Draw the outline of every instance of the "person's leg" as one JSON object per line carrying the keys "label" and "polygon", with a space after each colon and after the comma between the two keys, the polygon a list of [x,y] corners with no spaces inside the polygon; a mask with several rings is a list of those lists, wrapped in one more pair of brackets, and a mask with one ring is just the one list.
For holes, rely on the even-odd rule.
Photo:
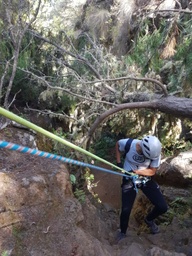
{"label": "person's leg", "polygon": [[159,186],[155,181],[151,180],[147,182],[145,186],[142,187],[142,190],[144,194],[145,194],[154,206],[154,207],[150,213],[146,217],[148,221],[150,221],[156,218],[160,215],[166,212],[168,208],[167,204],[161,191],[160,190]]}
{"label": "person's leg", "polygon": [[126,233],[128,226],[129,218],[132,208],[136,196],[136,192],[133,186],[134,185],[130,183],[128,184],[123,184],[122,187],[122,203],[120,219],[120,225],[121,233],[126,234]]}
{"label": "person's leg", "polygon": [[145,186],[141,187],[143,192],[149,199],[154,206],[154,207],[150,213],[146,216],[145,221],[146,223],[150,229],[152,234],[154,234],[159,233],[159,229],[158,227],[153,220],[159,216],[160,215],[166,212],[168,207],[157,183],[152,180],[148,182],[147,182]]}

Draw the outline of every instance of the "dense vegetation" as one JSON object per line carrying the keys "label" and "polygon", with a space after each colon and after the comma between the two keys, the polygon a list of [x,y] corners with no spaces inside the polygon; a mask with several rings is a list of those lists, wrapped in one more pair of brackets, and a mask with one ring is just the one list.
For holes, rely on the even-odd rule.
{"label": "dense vegetation", "polygon": [[[157,1],[154,9],[141,1],[139,9],[135,1],[115,1],[111,3],[102,0],[99,6],[97,1],[82,1],[83,5],[74,1],[48,1],[44,0],[28,1],[8,1],[0,0],[0,53],[1,57],[0,66],[0,97],[2,106],[23,115],[37,113],[50,118],[54,130],[59,129],[60,135],[79,145],[85,143],[88,132],[96,119],[104,112],[116,108],[120,103],[142,102],[167,95],[172,95],[191,99],[192,58],[191,47],[191,29],[192,23],[190,5],[183,1],[175,1],[175,4],[168,9],[164,8]],[[127,136],[141,136],[149,132],[160,136],[165,149],[165,154],[170,153],[176,148],[187,149],[191,147],[190,138],[191,123],[188,119],[160,112],[158,109],[137,109],[137,105],[131,110],[126,109],[109,116],[97,129],[97,134],[92,137],[93,141],[99,139],[102,134],[112,147],[111,139]]]}

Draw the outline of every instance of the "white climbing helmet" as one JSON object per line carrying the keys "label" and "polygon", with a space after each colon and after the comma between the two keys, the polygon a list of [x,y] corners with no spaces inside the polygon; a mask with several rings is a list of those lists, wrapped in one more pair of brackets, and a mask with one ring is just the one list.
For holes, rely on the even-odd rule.
{"label": "white climbing helmet", "polygon": [[145,136],[141,141],[141,145],[143,153],[146,157],[153,160],[159,157],[161,153],[161,144],[158,138],[155,136],[147,135],[149,136]]}

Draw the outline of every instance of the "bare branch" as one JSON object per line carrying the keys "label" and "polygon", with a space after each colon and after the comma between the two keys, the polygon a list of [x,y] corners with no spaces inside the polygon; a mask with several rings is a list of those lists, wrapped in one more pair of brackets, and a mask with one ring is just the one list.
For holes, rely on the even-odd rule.
{"label": "bare branch", "polygon": [[29,30],[31,34],[32,34],[36,37],[54,46],[62,52],[76,59],[80,62],[84,63],[93,73],[98,79],[102,79],[101,75],[97,72],[97,70],[87,61],[88,60],[78,54],[75,54],[69,51],[68,51],[62,47],[57,44],[58,43],[53,42],[50,40],[46,38],[45,38],[39,34],[34,31],[30,30]]}
{"label": "bare branch", "polygon": [[76,55],[78,55],[78,53],[75,47],[70,38],[64,30],[61,30],[61,33],[64,33],[65,36],[69,42]]}
{"label": "bare branch", "polygon": [[2,94],[2,92],[4,80],[9,68],[10,62],[13,58],[13,56],[8,62],[7,60],[5,67],[4,72],[1,78],[0,85],[0,103],[3,95]]}
{"label": "bare branch", "polygon": [[192,14],[192,10],[191,12],[189,9],[167,9],[163,10],[157,10],[151,11],[151,13],[155,13],[166,12],[172,12],[181,13]]}
{"label": "bare branch", "polygon": [[155,79],[149,78],[145,78],[129,77],[120,77],[118,78],[110,79],[96,80],[88,82],[84,82],[84,84],[91,84],[101,82],[101,83],[106,82],[112,82],[124,80],[133,80],[138,81],[151,82],[157,85],[161,88],[164,95],[164,96],[168,96],[168,91],[167,93],[166,85],[163,84],[159,81]]}
{"label": "bare branch", "polygon": [[21,92],[21,90],[20,90],[16,93],[15,94],[11,102],[9,103],[8,108],[9,109],[11,105],[12,105],[16,98],[17,94]]}
{"label": "bare branch", "polygon": [[28,29],[32,23],[36,20],[37,16],[38,15],[41,4],[41,0],[38,0],[37,8],[35,10],[33,16],[29,22],[30,23],[26,24],[26,29]]}
{"label": "bare branch", "polygon": [[[87,59],[78,54],[76,50],[69,37],[67,37],[68,41],[69,41],[71,46],[75,53],[72,52],[65,49],[56,43],[46,38],[45,38],[39,34],[38,34],[34,31],[30,30],[29,29],[30,33],[48,43],[54,46],[62,52],[69,55],[70,56],[81,62],[83,62],[93,73],[96,77],[98,79],[102,80],[102,78],[98,71],[95,69]],[[116,92],[116,90],[112,88],[112,87],[107,84],[104,84],[104,85],[107,89],[115,94]],[[65,65],[69,68],[75,70],[66,62],[64,62],[64,66]],[[90,55],[94,58],[95,58],[92,53],[89,52]],[[65,32],[63,31],[62,31],[63,33]],[[66,36],[66,33],[65,34]],[[96,59],[95,60],[96,62]]]}
{"label": "bare branch", "polygon": [[[17,68],[18,61],[19,57],[20,49],[23,38],[26,32],[29,27],[35,20],[38,14],[41,2],[41,0],[38,0],[38,4],[33,16],[29,22],[27,23],[26,24],[24,28],[22,28],[22,26],[19,27],[17,32],[18,34],[18,38],[16,37],[14,37],[14,33],[13,29],[11,31],[12,39],[14,43],[14,47],[13,60],[14,58],[12,70],[8,86],[7,87],[4,102],[4,107],[8,109],[11,105],[8,102],[8,101],[13,84],[13,80],[14,80]],[[7,18],[9,22],[9,25],[13,28],[12,24],[11,21],[10,13],[7,12]],[[18,18],[20,21],[21,17],[20,14]]]}
{"label": "bare branch", "polygon": [[73,117],[70,116],[64,113],[57,113],[53,112],[50,110],[43,110],[35,109],[28,106],[30,105],[26,104],[27,108],[25,108],[25,110],[34,111],[32,112],[37,112],[43,115],[51,115],[56,116],[60,119],[61,118],[67,117],[67,118],[75,121],[79,121]]}
{"label": "bare branch", "polygon": [[46,88],[48,88],[54,90],[58,90],[63,91],[75,97],[85,99],[83,100],[88,100],[88,101],[100,103],[105,104],[112,106],[116,106],[116,104],[114,103],[109,102],[100,100],[97,100],[92,98],[88,98],[86,97],[72,92],[68,89],[62,88],[63,87],[54,86],[50,85],[48,81],[46,81],[44,77],[40,77],[29,71],[28,70],[20,69],[21,70],[31,75],[36,78],[36,79],[42,81]]}

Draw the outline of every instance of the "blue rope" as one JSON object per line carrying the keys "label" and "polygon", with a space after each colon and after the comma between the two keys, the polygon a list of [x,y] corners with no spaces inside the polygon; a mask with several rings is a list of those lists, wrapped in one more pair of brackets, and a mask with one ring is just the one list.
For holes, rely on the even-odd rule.
{"label": "blue rope", "polygon": [[12,143],[0,140],[0,148],[4,148],[15,151],[18,151],[22,153],[26,153],[37,156],[42,157],[49,158],[53,160],[57,160],[62,161],[66,163],[90,168],[90,169],[94,169],[116,175],[123,176],[127,177],[129,174],[131,179],[132,177],[134,183],[134,177],[138,177],[138,175],[131,175],[128,172],[125,173],[127,174],[120,173],[110,170],[100,167],[86,163],[75,160],[61,156],[53,154],[35,149],[30,148],[28,147],[24,147],[17,144]]}

